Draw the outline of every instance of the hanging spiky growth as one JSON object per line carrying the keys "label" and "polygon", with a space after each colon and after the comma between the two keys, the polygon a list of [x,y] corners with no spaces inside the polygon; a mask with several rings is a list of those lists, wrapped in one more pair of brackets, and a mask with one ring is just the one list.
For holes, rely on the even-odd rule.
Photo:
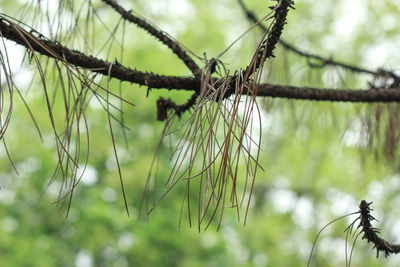
{"label": "hanging spiky growth", "polygon": [[[261,138],[261,119],[256,99],[264,62],[268,58],[273,57],[273,51],[285,25],[288,9],[294,5],[292,1],[282,0],[273,8],[272,22],[268,30],[264,35],[249,65],[244,69],[237,70],[234,76],[227,76],[216,79],[211,76],[216,66],[216,59],[211,60],[204,68],[201,79],[201,86],[197,102],[191,115],[180,126],[173,128],[173,122],[176,118],[176,106],[167,100],[158,101],[159,113],[159,118],[165,118],[166,110],[171,109],[162,136],[162,140],[167,138],[176,139],[180,135],[172,153],[172,169],[164,184],[164,192],[160,198],[154,198],[150,191],[156,191],[156,175],[150,171],[143,198],[147,201],[148,214],[157,205],[159,201],[177,185],[184,183],[184,196],[181,209],[181,220],[184,208],[187,207],[190,225],[192,221],[192,209],[197,209],[197,225],[200,231],[202,224],[206,224],[205,229],[217,217],[219,227],[226,207],[235,208],[239,221],[241,217],[240,207],[245,206],[244,221],[245,224],[259,162],[259,158]],[[149,205],[148,200],[153,200],[153,204]],[[161,148],[163,140],[158,147]],[[155,158],[153,165],[157,162]]]}
{"label": "hanging spiky growth", "polygon": [[[364,117],[365,128],[368,134],[368,145],[375,150],[376,157],[382,156],[387,159],[388,162],[398,167],[400,166],[398,150],[400,146],[400,133],[399,129],[400,121],[400,107],[398,103],[379,103],[368,106],[366,114]],[[376,74],[370,84],[370,89],[375,91],[382,90],[381,88],[388,89],[397,88],[400,84],[400,77],[392,73],[382,70]]]}
{"label": "hanging spiky growth", "polygon": [[373,202],[367,202],[364,200],[362,200],[359,207],[360,209],[360,216],[359,218],[360,222],[359,226],[364,235],[363,235],[362,239],[366,239],[368,243],[370,242],[374,244],[374,248],[376,249],[377,253],[377,257],[379,257],[379,253],[380,251],[384,252],[386,257],[393,253],[394,254],[400,253],[400,244],[392,244],[381,238],[378,235],[380,231],[372,226],[371,221],[376,220],[371,214],[372,209],[370,207]]}
{"label": "hanging spiky growth", "polygon": [[[310,266],[313,255],[317,241],[320,235],[327,227],[340,220],[352,215],[359,214],[359,215],[345,230],[346,234],[345,243],[345,252],[346,266],[351,266],[352,257],[356,242],[359,236],[362,236],[362,239],[367,241],[367,243],[371,243],[374,245],[373,249],[376,249],[376,257],[378,258],[380,252],[384,252],[386,258],[392,254],[400,254],[400,244],[395,244],[391,243],[380,237],[379,238],[380,230],[377,228],[372,226],[372,221],[377,221],[377,219],[371,214],[372,208],[371,209],[372,202],[368,202],[364,200],[362,200],[359,205],[359,210],[345,215],[337,218],[333,220],[324,226],[318,233],[313,243],[312,249],[309,257],[307,266]],[[348,256],[348,252],[347,243],[350,236],[353,236],[353,243],[351,247],[350,253]]]}

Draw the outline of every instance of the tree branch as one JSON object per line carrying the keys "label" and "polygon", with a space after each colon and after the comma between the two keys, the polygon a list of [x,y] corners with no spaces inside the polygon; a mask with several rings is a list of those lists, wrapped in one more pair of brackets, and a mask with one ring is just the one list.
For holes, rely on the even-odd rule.
{"label": "tree branch", "polygon": [[293,99],[340,102],[400,102],[400,88],[392,88],[388,89],[384,88],[372,89],[326,89],[307,87],[286,86],[269,84],[261,84],[258,92],[258,96],[266,96]]}
{"label": "tree branch", "polygon": [[[156,38],[168,47],[183,61],[186,66],[190,69],[194,76],[199,77],[201,76],[201,70],[197,64],[193,60],[186,52],[184,48],[175,40],[166,33],[159,29],[158,29],[150,23],[144,19],[142,19],[135,15],[130,11],[125,10],[124,8],[119,5],[113,0],[101,0],[106,4],[110,6],[115,10],[126,20],[130,22],[135,24],[145,30],[150,34]],[[162,114],[161,110],[167,110],[168,108],[161,109],[162,103],[168,103],[165,107],[173,108],[176,112],[179,115],[186,110],[193,106],[198,96],[198,89],[190,98],[185,104],[181,105],[177,105],[170,99],[166,100],[161,97],[157,102],[158,109],[159,113],[158,119],[167,118],[159,114]]]}
{"label": "tree branch", "polygon": [[[196,91],[200,91],[200,79],[195,77],[168,76],[155,74],[131,69],[116,63],[109,62],[90,56],[86,55],[79,51],[70,49],[63,46],[57,42],[53,42],[41,36],[38,37],[26,31],[19,26],[0,16],[0,35],[5,38],[25,47],[31,46],[33,50],[41,54],[72,65],[90,70],[94,72],[120,80],[147,86],[154,89],[159,88]],[[361,90],[354,90],[350,89],[346,90],[328,89],[305,87],[286,86],[269,84],[261,84],[257,96],[270,97],[275,97],[307,100],[330,101],[363,102],[400,102],[400,88],[380,88]]]}
{"label": "tree branch", "polygon": [[255,66],[248,66],[245,71],[246,73],[248,70],[252,73],[256,72],[256,70],[260,68],[260,66],[264,64],[265,60],[268,58],[274,57],[273,52],[279,40],[283,30],[284,26],[286,23],[287,16],[289,8],[293,8],[293,1],[289,0],[281,0],[275,7],[271,7],[274,11],[274,20],[272,28],[269,33],[267,28],[264,32],[264,35],[268,33],[268,37],[262,43],[258,49],[256,57]]}
{"label": "tree branch", "polygon": [[[313,67],[319,66],[317,67],[332,66],[341,67],[349,70],[354,72],[363,73],[369,74],[377,76],[382,76],[388,74],[394,78],[399,78],[394,73],[389,71],[383,70],[379,70],[375,71],[341,62],[333,60],[332,58],[326,58],[319,55],[313,54],[302,50],[296,47],[281,39],[279,39],[279,42],[284,48],[310,60],[310,59],[319,61],[322,63],[317,65],[309,63]],[[259,20],[256,17],[254,13],[249,10],[242,0],[237,0],[240,6],[247,17],[252,23],[258,23]],[[258,26],[264,33],[267,29],[263,24],[259,23]]]}
{"label": "tree branch", "polygon": [[41,54],[64,62],[79,67],[90,70],[93,72],[112,77],[122,81],[126,81],[143,85],[153,88],[180,89],[197,90],[192,88],[193,84],[193,79],[184,77],[166,76],[131,69],[116,63],[108,62],[85,54],[79,51],[70,49],[63,46],[60,43],[51,41],[41,36],[37,37],[31,33],[26,31],[19,26],[5,19],[0,16],[0,28],[1,36],[18,44],[28,48],[30,46],[37,52]]}
{"label": "tree branch", "polygon": [[197,64],[190,57],[177,41],[172,39],[168,34],[158,29],[145,20],[140,18],[136,16],[130,11],[125,10],[124,8],[119,5],[113,0],[101,0],[106,4],[110,6],[115,10],[126,20],[132,23],[145,30],[150,34],[156,38],[171,49],[184,63],[191,71],[195,76],[199,76],[201,73],[201,71]]}

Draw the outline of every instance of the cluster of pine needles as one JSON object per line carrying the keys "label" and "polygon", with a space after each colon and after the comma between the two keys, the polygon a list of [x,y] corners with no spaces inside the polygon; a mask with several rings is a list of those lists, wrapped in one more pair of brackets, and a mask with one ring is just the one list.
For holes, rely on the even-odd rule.
{"label": "cluster of pine needles", "polygon": [[[144,196],[147,214],[178,184],[185,183],[184,196],[181,207],[181,221],[183,210],[187,206],[189,223],[192,224],[193,205],[197,211],[197,226],[200,232],[202,223],[206,223],[206,230],[214,218],[218,217],[218,228],[220,227],[225,208],[235,208],[239,221],[242,217],[245,225],[248,212],[259,162],[261,138],[261,115],[256,100],[258,88],[262,75],[264,60],[273,57],[273,51],[285,25],[288,9],[292,7],[292,1],[280,1],[277,5],[270,8],[274,11],[262,20],[271,20],[270,26],[264,35],[249,65],[244,69],[240,69],[232,75],[226,73],[217,79],[212,76],[219,58],[226,50],[207,64],[202,72],[200,91],[192,112],[187,119],[177,125],[173,122],[181,115],[173,109],[168,117],[159,146],[160,150],[164,139],[173,138],[179,139],[173,146],[171,157],[173,163],[171,172],[163,184],[164,190],[161,197],[155,198],[154,194],[158,189],[157,172],[152,169],[156,166],[158,154],[156,154],[146,185]],[[243,216],[240,211],[244,205],[245,209]],[[195,193],[190,192],[194,187]],[[242,171],[243,162],[245,166]]]}
{"label": "cluster of pine needles", "polygon": [[[0,21],[2,28],[7,29],[0,33],[1,44],[0,51],[1,78],[5,80],[0,82],[0,139],[16,172],[18,171],[7,148],[5,134],[10,121],[15,95],[15,91],[25,106],[36,129],[41,142],[51,146],[49,139],[44,139],[42,132],[43,125],[41,125],[25,99],[35,85],[40,85],[43,89],[45,106],[47,110],[57,155],[57,165],[48,183],[46,188],[50,186],[60,178],[57,198],[54,202],[60,209],[66,206],[66,217],[70,209],[75,189],[81,180],[88,165],[90,148],[89,128],[87,116],[87,108],[92,99],[96,99],[107,114],[116,160],[118,161],[115,145],[112,122],[117,122],[125,131],[122,108],[122,103],[134,105],[122,97],[120,92],[116,94],[109,89],[109,78],[103,87],[102,78],[98,73],[79,67],[75,63],[68,60],[68,54],[83,55],[79,52],[66,49],[61,45],[76,43],[71,36],[85,37],[82,46],[84,52],[91,53],[87,45],[95,43],[96,35],[95,23],[99,18],[95,9],[90,1],[83,1],[80,6],[74,5],[74,1],[59,1],[56,10],[40,1],[30,1],[13,17],[0,13]],[[20,64],[27,63],[32,69],[22,69],[30,79],[29,88],[19,89],[10,66],[11,59],[8,53],[6,38],[2,35],[6,35],[8,39],[26,47],[25,55]],[[109,30],[110,37],[99,51],[104,51],[107,46],[109,54],[111,46],[116,43],[115,30]],[[76,26],[84,19],[87,26],[83,30]],[[117,106],[111,102],[110,97],[119,100],[121,104]],[[46,37],[36,29],[47,31],[50,37]],[[124,189],[123,191],[125,206],[128,212]],[[116,112],[120,113],[119,117],[112,114]],[[23,18],[24,22],[17,18]],[[123,183],[120,175],[122,188]]]}

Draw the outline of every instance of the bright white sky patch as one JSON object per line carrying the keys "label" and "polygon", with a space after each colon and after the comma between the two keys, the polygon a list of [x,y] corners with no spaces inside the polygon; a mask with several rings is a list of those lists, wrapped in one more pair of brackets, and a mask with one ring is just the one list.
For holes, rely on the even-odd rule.
{"label": "bright white sky patch", "polygon": [[363,126],[361,121],[357,119],[352,121],[351,125],[348,130],[344,133],[342,140],[343,143],[348,146],[353,146],[364,147],[368,145],[368,134],[367,129]]}
{"label": "bright white sky patch", "polygon": [[293,221],[297,224],[304,229],[309,229],[313,227],[314,225],[314,209],[312,200],[306,197],[300,197],[296,203],[296,207],[293,213]]}
{"label": "bright white sky patch", "polygon": [[326,199],[331,203],[331,212],[337,216],[341,216],[345,214],[350,213],[355,211],[355,207],[359,206],[357,202],[352,195],[346,193],[336,188],[332,187],[327,189],[325,195],[326,195]]}
{"label": "bright white sky patch", "polygon": [[76,256],[75,261],[75,266],[78,267],[92,267],[93,265],[93,259],[90,252],[85,250],[81,250]]}
{"label": "bright white sky patch", "polygon": [[[93,166],[88,165],[82,176],[81,182],[85,185],[89,185],[88,186],[95,184],[97,182],[98,178],[97,172]],[[83,165],[82,167],[81,165],[79,169],[80,174],[84,169]]]}
{"label": "bright white sky patch", "polygon": [[167,1],[161,0],[163,1],[149,1],[147,4],[147,9],[152,11],[153,13],[168,14],[173,14],[177,16],[181,16],[191,14],[189,13],[193,11],[191,6],[188,1],[182,0],[171,0]]}
{"label": "bright white sky patch", "polygon": [[392,44],[388,42],[382,41],[382,42],[368,48],[364,56],[363,62],[366,66],[367,63],[371,64],[375,66],[384,66],[390,56],[394,51],[393,50],[393,46]]}
{"label": "bright white sky patch", "polygon": [[278,188],[276,188],[268,194],[269,200],[272,204],[275,210],[279,213],[284,213],[292,211],[295,208],[297,200],[298,200],[297,196],[293,191],[286,189]]}
{"label": "bright white sky patch", "polygon": [[176,18],[176,20],[163,23],[157,23],[157,26],[172,36],[176,36],[180,32],[184,30],[187,26],[185,22],[185,18],[189,18],[195,16],[195,11],[189,1],[183,0],[170,0],[166,1],[162,0],[156,1],[148,1],[145,8],[145,14],[152,14],[152,17],[161,17],[167,14],[172,17]]}
{"label": "bright white sky patch", "polygon": [[368,12],[367,7],[367,3],[362,0],[353,0],[349,1],[343,1],[339,12],[344,15],[335,23],[335,29],[338,35],[343,37],[348,38],[353,34],[357,26],[365,22]]}

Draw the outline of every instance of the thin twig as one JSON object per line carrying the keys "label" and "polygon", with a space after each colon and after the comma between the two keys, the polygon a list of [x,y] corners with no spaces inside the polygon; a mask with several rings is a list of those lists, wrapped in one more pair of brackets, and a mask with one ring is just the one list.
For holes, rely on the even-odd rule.
{"label": "thin twig", "polygon": [[364,200],[362,200],[359,207],[360,209],[360,222],[359,226],[364,234],[362,239],[366,239],[368,243],[370,242],[374,244],[374,248],[376,249],[378,258],[380,250],[385,253],[385,258],[391,254],[396,254],[400,253],[400,244],[392,244],[381,238],[377,235],[380,233],[379,229],[372,226],[370,222],[376,220],[371,214],[372,209],[370,207],[373,202],[367,202]]}
{"label": "thin twig", "polygon": [[[334,60],[330,58],[323,57],[319,55],[310,53],[302,50],[290,44],[284,40],[280,38],[279,42],[284,48],[310,60],[316,60],[322,63],[318,64],[310,64],[311,67],[317,67],[332,66],[341,67],[349,70],[354,72],[363,73],[369,74],[377,76],[381,76],[387,74],[389,74],[396,77],[396,75],[392,72],[380,69],[376,71],[354,65],[349,64]],[[258,20],[253,12],[249,10],[242,0],[237,0],[240,6],[247,17],[252,23],[257,23]],[[258,23],[259,28],[264,32],[267,30],[266,26],[260,23]]]}
{"label": "thin twig", "polygon": [[137,16],[131,11],[127,11],[113,0],[101,0],[106,4],[110,6],[120,14],[124,19],[129,21],[133,23],[139,27],[145,30],[160,41],[171,49],[184,63],[191,71],[195,76],[200,76],[201,71],[197,64],[193,60],[186,52],[177,41],[173,39],[165,32],[157,28],[144,19]]}

